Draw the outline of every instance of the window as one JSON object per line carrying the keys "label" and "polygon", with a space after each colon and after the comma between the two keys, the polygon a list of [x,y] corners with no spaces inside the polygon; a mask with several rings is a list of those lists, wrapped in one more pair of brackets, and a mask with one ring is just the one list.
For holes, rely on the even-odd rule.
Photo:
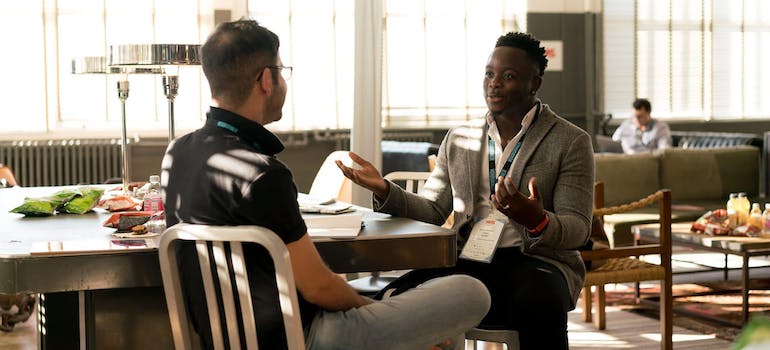
{"label": "window", "polygon": [[742,119],[765,117],[770,109],[770,101],[760,96],[770,96],[770,69],[760,61],[770,53],[770,18],[760,16],[770,10],[770,2],[755,0],[736,1],[723,0],[604,0],[604,51],[605,111],[622,116],[630,115],[631,101],[638,96],[651,99],[655,116],[663,118]]}
{"label": "window", "polygon": [[383,127],[406,127],[445,126],[482,116],[486,113],[486,105],[483,99],[482,86],[484,68],[498,36],[510,31],[524,30],[525,2],[500,0],[496,1],[438,0],[386,0],[383,46]]}
{"label": "window", "polygon": [[323,0],[260,1],[249,0],[249,15],[280,37],[280,56],[285,65],[294,66],[294,73],[288,84],[289,89],[283,111],[283,116],[280,121],[271,124],[270,128],[280,130],[346,129],[351,127],[353,111],[354,37],[354,0]]}
{"label": "window", "polygon": [[[4,36],[16,55],[0,55],[0,73],[4,78],[0,86],[0,93],[6,113],[1,118],[4,132],[43,132],[120,130],[121,110],[116,87],[119,75],[71,75],[71,60],[78,57],[91,56],[107,56],[109,45],[124,44],[159,43],[198,44],[213,26],[213,10],[206,0],[194,2],[182,0],[157,0],[150,2],[129,2],[114,0],[58,0],[54,1],[8,1],[0,3],[0,32],[17,34]],[[165,131],[168,123],[167,101],[163,93],[160,75],[129,75],[128,79],[131,87],[126,106],[129,133],[150,130]],[[208,105],[208,89],[199,67],[184,67],[179,69],[180,91],[175,102],[176,121],[179,128],[196,128],[201,125],[202,113]],[[212,13],[211,17],[201,13]]]}
{"label": "window", "polygon": [[[101,136],[105,132],[117,135],[121,122],[121,107],[116,88],[119,75],[74,75],[70,73],[71,59],[86,56],[107,56],[110,45],[153,43],[201,44],[213,28],[215,0],[156,0],[148,2],[129,2],[114,0],[0,1],[0,26],[7,44],[14,54],[0,55],[0,95],[6,112],[0,119],[3,124],[2,133],[77,133],[90,132]],[[525,30],[526,0],[384,0],[382,65],[383,79],[383,127],[442,127],[481,116],[486,110],[481,91],[483,67],[497,37],[507,31]],[[303,0],[275,1],[249,0],[244,3],[247,14],[280,35],[282,60],[295,68],[289,87],[282,120],[270,126],[275,130],[345,129],[352,125],[354,90],[354,0]],[[149,131],[164,137],[167,127],[168,107],[159,75],[129,75],[130,91],[126,104],[127,126],[130,134]],[[209,90],[199,66],[178,68],[180,89],[175,101],[176,128],[190,130],[200,126],[209,103]]]}

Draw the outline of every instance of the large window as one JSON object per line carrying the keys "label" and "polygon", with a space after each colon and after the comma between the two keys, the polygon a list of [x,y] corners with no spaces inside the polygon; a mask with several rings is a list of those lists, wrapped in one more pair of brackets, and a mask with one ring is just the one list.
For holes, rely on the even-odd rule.
{"label": "large window", "polygon": [[[72,75],[71,59],[86,56],[108,56],[109,45],[155,43],[200,44],[214,27],[214,8],[221,0],[161,0],[130,2],[115,0],[0,1],[0,29],[4,34],[7,54],[0,55],[0,96],[5,112],[0,117],[0,134],[47,133],[105,136],[116,136],[120,130],[121,108],[116,89],[116,82],[123,77],[114,75]],[[506,31],[525,30],[526,0],[383,0],[382,62],[383,84],[383,127],[440,127],[479,117],[485,110],[481,86],[484,65],[497,37]],[[284,118],[270,127],[277,130],[344,129],[352,126],[354,87],[354,0],[295,0],[279,1],[247,0],[244,9],[228,9],[235,13],[244,11],[280,36],[282,61],[295,67],[284,109]],[[128,78],[131,87],[126,109],[129,134],[151,132],[160,137],[166,133],[168,112],[160,76],[131,74]],[[175,102],[176,125],[180,131],[200,127],[209,102],[209,90],[199,66],[179,68],[180,90]]]}
{"label": "large window", "polygon": [[631,102],[636,97],[646,97],[652,101],[654,116],[665,118],[734,119],[767,118],[770,105],[770,69],[762,61],[770,52],[770,18],[761,15],[770,12],[770,2],[758,0],[731,1],[727,0],[604,0],[604,51],[605,111],[625,117],[630,114]]}
{"label": "large window", "polygon": [[483,73],[486,62],[498,36],[508,31],[523,30],[526,4],[522,1],[412,0],[386,0],[383,48],[384,52],[383,91],[383,126],[407,127],[444,126],[482,116],[486,111],[482,90]]}
{"label": "large window", "polygon": [[[120,129],[121,112],[116,87],[119,75],[71,75],[71,59],[85,56],[107,56],[109,44],[171,43],[198,44],[213,25],[213,10],[206,0],[164,0],[129,2],[114,0],[49,0],[43,1],[5,1],[0,4],[0,30],[9,42],[7,54],[0,55],[0,89],[5,113],[0,118],[2,132],[69,132],[81,136],[84,132],[116,131]],[[163,93],[159,75],[132,75],[127,77],[131,87],[126,106],[129,133],[151,130],[165,131],[167,127],[167,101]],[[198,127],[202,119],[201,112],[208,103],[208,89],[198,66],[179,68],[180,91],[175,104],[177,124],[182,128]]]}

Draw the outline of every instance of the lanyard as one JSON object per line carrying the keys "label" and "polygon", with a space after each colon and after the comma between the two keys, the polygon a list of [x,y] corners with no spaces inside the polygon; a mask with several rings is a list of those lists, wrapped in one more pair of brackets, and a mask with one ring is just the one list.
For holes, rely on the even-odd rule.
{"label": "lanyard", "polygon": [[253,147],[258,151],[256,152],[262,152],[262,149],[258,142],[251,140],[249,139],[251,138],[246,137],[239,132],[239,129],[231,124],[224,121],[218,120],[216,124],[216,126],[229,131],[239,137],[246,139],[251,142]]}
{"label": "lanyard", "polygon": [[[504,178],[507,174],[512,164],[512,163],[520,149],[524,139],[528,131],[539,115],[541,106],[540,101],[538,101],[536,111],[528,128],[527,129],[517,142],[508,158],[504,164],[499,175]],[[496,171],[495,160],[495,146],[492,139],[489,135],[488,138],[489,171],[490,193],[494,193],[497,176],[495,176]]]}

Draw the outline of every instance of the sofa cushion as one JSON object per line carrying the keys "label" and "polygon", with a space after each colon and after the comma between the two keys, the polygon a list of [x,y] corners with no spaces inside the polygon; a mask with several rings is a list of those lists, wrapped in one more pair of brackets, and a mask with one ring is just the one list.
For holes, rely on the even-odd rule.
{"label": "sofa cushion", "polygon": [[672,200],[677,203],[686,203],[690,201],[702,201],[706,200],[717,201],[721,200],[726,201],[730,192],[746,192],[751,198],[758,193],[759,159],[759,150],[754,147],[735,147],[700,149],[669,148],[664,150],[661,156],[661,186],[672,190]]}
{"label": "sofa cushion", "polygon": [[611,206],[628,203],[646,197],[661,188],[659,180],[659,160],[656,154],[636,154],[632,155],[618,154],[595,154],[595,180],[604,182],[605,206]]}

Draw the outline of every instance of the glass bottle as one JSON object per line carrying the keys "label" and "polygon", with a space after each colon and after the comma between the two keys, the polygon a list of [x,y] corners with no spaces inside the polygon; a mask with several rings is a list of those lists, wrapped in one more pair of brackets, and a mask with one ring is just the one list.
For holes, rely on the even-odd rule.
{"label": "glass bottle", "polygon": [[739,215],[739,225],[744,225],[748,224],[748,219],[750,211],[751,205],[747,197],[745,191],[738,194],[736,209]]}
{"label": "glass bottle", "polygon": [[765,203],[765,208],[762,215],[763,227],[763,235],[770,235],[770,203]]}
{"label": "glass bottle", "polygon": [[726,208],[728,220],[728,227],[733,228],[737,227],[738,223],[737,200],[737,193],[730,193],[729,198],[726,204]]}
{"label": "glass bottle", "polygon": [[761,231],[763,229],[762,216],[762,211],[760,208],[759,203],[754,203],[753,202],[751,212],[750,210],[749,220],[748,224],[755,227]]}
{"label": "glass bottle", "polygon": [[151,211],[155,212],[163,210],[163,204],[161,194],[160,177],[157,175],[151,175],[149,179],[150,185],[147,193],[144,198],[143,207],[143,211]]}

